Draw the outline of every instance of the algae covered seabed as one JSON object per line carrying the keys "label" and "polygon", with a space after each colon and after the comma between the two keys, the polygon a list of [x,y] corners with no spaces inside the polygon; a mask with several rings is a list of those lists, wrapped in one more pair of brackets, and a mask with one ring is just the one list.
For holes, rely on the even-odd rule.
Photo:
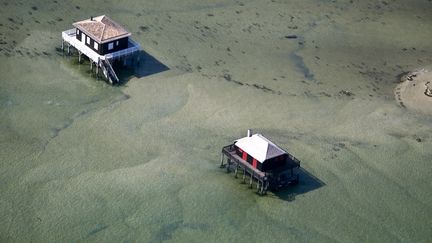
{"label": "algae covered seabed", "polygon": [[[394,100],[393,92],[400,74],[432,63],[432,2],[427,0],[345,1],[300,0],[242,1],[172,1],[164,0],[142,1],[0,1],[0,242],[114,241],[255,242],[319,241],[328,242],[415,242],[431,240],[432,192],[432,139],[431,116],[410,111]],[[134,69],[134,75],[122,74],[127,83],[118,87],[112,87],[93,77],[87,63],[78,65],[76,56],[64,57],[60,51],[61,31],[72,27],[70,23],[105,13],[126,27],[147,53],[155,58]],[[249,127],[262,133],[299,158],[305,171],[299,187],[263,197],[218,168],[221,147],[244,135]]]}

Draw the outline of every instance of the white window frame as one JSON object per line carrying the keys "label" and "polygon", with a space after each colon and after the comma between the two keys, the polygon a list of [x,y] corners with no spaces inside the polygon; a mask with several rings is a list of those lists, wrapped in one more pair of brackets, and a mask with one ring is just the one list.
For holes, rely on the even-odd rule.
{"label": "white window frame", "polygon": [[95,40],[94,45],[94,49],[97,50],[98,50],[98,44]]}
{"label": "white window frame", "polygon": [[112,50],[114,48],[114,44],[115,43],[111,42],[109,43],[108,44],[108,50]]}
{"label": "white window frame", "polygon": [[89,46],[90,44],[90,38],[87,36],[86,35],[87,40],[86,38],[86,42]]}
{"label": "white window frame", "polygon": [[119,41],[116,41],[116,46],[120,45],[119,44]]}
{"label": "white window frame", "polygon": [[79,34],[79,29],[76,29],[76,34]]}

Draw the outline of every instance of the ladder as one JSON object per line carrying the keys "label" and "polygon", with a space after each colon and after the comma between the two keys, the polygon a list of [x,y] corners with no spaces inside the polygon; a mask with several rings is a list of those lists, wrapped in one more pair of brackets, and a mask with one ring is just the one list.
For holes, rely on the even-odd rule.
{"label": "ladder", "polygon": [[111,84],[120,82],[119,81],[119,79],[116,74],[111,64],[108,60],[104,59],[100,59],[100,65],[103,72],[105,76]]}

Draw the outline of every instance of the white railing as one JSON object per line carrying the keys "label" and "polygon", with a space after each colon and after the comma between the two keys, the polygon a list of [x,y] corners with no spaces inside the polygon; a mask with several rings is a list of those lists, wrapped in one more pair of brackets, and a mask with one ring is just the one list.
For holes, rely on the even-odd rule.
{"label": "white railing", "polygon": [[130,38],[128,38],[128,48],[115,52],[104,55],[100,55],[96,52],[77,39],[76,38],[76,29],[71,29],[62,32],[62,38],[67,42],[73,46],[95,62],[98,63],[99,59],[110,59],[132,54],[140,49],[140,45],[135,42]]}
{"label": "white railing", "polygon": [[65,35],[70,36],[75,36],[76,34],[76,29],[74,28],[75,29],[70,29],[62,32],[63,37],[65,37]]}
{"label": "white railing", "polygon": [[127,48],[119,51],[107,54],[102,58],[109,59],[115,58],[119,57],[132,54],[133,53],[139,50],[140,48],[139,44],[138,44],[131,39],[129,37],[128,42],[128,46],[131,46]]}
{"label": "white railing", "polygon": [[62,32],[62,38],[67,42],[73,46],[85,55],[91,59],[95,62],[98,63],[99,59],[101,56],[93,50],[88,47],[83,43],[77,39],[76,38],[76,29],[71,29]]}

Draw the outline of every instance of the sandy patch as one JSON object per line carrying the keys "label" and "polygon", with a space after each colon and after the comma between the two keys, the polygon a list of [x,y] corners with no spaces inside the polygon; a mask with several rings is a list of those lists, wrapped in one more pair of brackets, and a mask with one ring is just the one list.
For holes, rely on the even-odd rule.
{"label": "sandy patch", "polygon": [[419,112],[426,114],[432,114],[432,73],[430,69],[423,68],[419,70],[413,71],[401,77],[401,83],[396,87],[395,92],[395,96],[400,105],[414,111]]}

